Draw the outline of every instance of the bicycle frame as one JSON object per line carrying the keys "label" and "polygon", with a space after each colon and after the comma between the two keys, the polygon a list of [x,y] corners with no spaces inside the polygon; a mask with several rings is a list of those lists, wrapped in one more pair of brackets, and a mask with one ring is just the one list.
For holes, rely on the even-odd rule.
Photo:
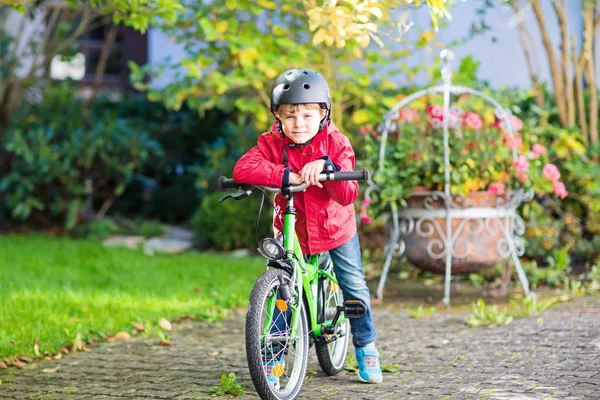
{"label": "bicycle frame", "polygon": [[[303,293],[306,299],[307,311],[311,328],[314,335],[318,337],[324,334],[323,329],[332,325],[333,320],[318,322],[318,299],[317,295],[319,276],[325,276],[334,284],[339,285],[337,279],[330,273],[323,269],[319,269],[319,254],[312,255],[310,261],[305,262],[303,255],[295,230],[296,214],[294,208],[294,196],[292,192],[288,197],[288,201],[284,214],[283,228],[284,236],[284,247],[286,256],[293,268],[295,288],[298,301],[291,305],[292,310],[298,310],[303,304]],[[291,325],[291,338],[295,337],[299,321],[300,313],[296,312],[292,312]],[[268,306],[268,315],[273,315],[277,300],[275,296],[269,300]],[[273,321],[267,317],[264,329],[265,334],[267,334]],[[339,324],[345,322],[347,318],[340,316],[337,322]]]}

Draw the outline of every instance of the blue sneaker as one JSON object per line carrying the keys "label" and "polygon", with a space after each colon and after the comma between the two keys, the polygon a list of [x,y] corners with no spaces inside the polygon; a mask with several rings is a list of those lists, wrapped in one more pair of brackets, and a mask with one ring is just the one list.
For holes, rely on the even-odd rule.
{"label": "blue sneaker", "polygon": [[358,364],[358,376],[361,381],[367,383],[378,383],[382,382],[382,372],[379,359],[379,353],[373,342],[361,348],[356,348],[355,353]]}

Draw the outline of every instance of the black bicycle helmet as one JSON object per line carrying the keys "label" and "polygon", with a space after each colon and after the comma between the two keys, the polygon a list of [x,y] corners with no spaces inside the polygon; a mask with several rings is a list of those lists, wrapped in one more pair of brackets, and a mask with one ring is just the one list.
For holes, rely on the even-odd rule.
{"label": "black bicycle helmet", "polygon": [[319,129],[323,128],[329,120],[331,105],[331,98],[328,84],[321,74],[313,70],[305,68],[295,68],[287,71],[280,75],[275,81],[271,91],[270,102],[270,109],[274,114],[280,104],[295,104],[318,103],[328,111],[327,115],[321,122]]}

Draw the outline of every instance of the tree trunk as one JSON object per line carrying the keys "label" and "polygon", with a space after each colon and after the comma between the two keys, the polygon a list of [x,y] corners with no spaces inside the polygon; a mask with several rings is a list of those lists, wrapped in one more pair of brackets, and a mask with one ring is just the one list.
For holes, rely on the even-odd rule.
{"label": "tree trunk", "polygon": [[585,64],[585,59],[582,57],[579,61],[575,55],[576,51],[576,40],[574,36],[572,39],[572,56],[575,74],[575,83],[577,95],[577,103],[579,123],[585,146],[589,143],[588,136],[588,128],[587,124],[585,103],[583,81],[583,68]]}
{"label": "tree trunk", "polygon": [[529,0],[532,6],[541,32],[544,45],[548,58],[549,65],[551,72],[554,90],[556,104],[559,110],[559,121],[562,126],[566,126],[568,122],[567,111],[565,99],[564,83],[562,69],[559,61],[557,62],[549,35],[547,30],[544,16],[542,12],[539,0]]}
{"label": "tree trunk", "polygon": [[[529,44],[528,39],[529,35],[528,34],[524,22],[519,22],[518,24],[520,41],[523,49],[531,81],[534,87],[535,93],[536,103],[538,107],[543,108],[544,102],[544,92],[543,90],[537,74],[534,70],[531,51],[531,47]],[[516,16],[519,12],[519,9],[516,3],[516,0],[510,0],[510,4]]]}
{"label": "tree trunk", "polygon": [[588,89],[590,90],[589,119],[589,131],[590,143],[593,145],[597,143],[598,139],[598,99],[595,74],[593,54],[594,25],[594,19],[593,8],[588,4],[584,4],[582,10],[584,25],[584,42],[582,51],[582,55],[586,60],[586,66],[584,72],[584,74]]}
{"label": "tree trunk", "polygon": [[95,80],[90,99],[92,103],[95,99],[101,86],[104,75],[106,68],[107,62],[114,43],[119,29],[119,25],[114,24],[110,26],[110,27],[102,48],[98,65],[96,71],[95,76],[96,74]]}
{"label": "tree trunk", "polygon": [[569,41],[569,33],[568,18],[566,14],[566,5],[565,0],[553,0],[554,9],[558,18],[561,35],[561,41],[562,61],[564,77],[564,82],[566,94],[567,122],[568,126],[575,126],[576,122],[575,117],[575,98],[573,84],[573,77],[571,69],[571,61]]}

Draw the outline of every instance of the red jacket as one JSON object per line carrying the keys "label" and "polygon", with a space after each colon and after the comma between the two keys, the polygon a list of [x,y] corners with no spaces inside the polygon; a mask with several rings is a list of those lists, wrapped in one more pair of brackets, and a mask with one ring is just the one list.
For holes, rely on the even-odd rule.
{"label": "red jacket", "polygon": [[[304,254],[314,254],[333,249],[349,241],[357,233],[354,204],[358,194],[358,183],[354,181],[324,181],[322,189],[313,185],[309,186],[306,191],[295,193],[296,223],[296,232]],[[293,142],[276,130],[274,123],[270,131],[259,136],[257,145],[251,149],[238,160],[233,171],[233,177],[236,182],[264,186],[281,187],[283,175],[286,168],[283,164],[283,154],[284,146]],[[304,147],[287,148],[288,167],[292,168],[292,172],[298,173],[306,163],[328,156],[341,171],[354,171],[355,155],[348,138],[339,132],[333,122],[330,123],[315,136],[310,144]],[[275,207],[282,219],[286,201],[280,193],[275,198]],[[275,230],[283,230],[276,219],[274,219]]]}

